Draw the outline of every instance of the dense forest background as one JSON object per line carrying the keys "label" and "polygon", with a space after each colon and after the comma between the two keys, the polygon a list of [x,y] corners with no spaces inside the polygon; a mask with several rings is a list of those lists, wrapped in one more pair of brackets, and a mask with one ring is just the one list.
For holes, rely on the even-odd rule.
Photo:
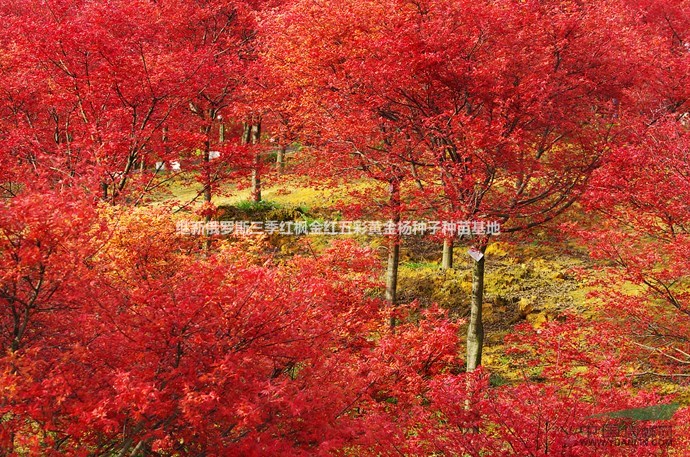
{"label": "dense forest background", "polygon": [[0,355],[0,456],[554,456],[689,456],[690,295],[690,3],[686,0],[245,0],[1,0],[0,5]]}

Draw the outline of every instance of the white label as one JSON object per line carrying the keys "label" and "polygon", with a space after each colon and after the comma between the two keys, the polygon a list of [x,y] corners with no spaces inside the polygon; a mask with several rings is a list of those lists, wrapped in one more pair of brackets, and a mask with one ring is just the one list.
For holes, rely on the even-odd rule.
{"label": "white label", "polygon": [[483,258],[484,254],[479,250],[473,247],[471,247],[468,251],[468,253],[474,260],[478,262],[479,261]]}

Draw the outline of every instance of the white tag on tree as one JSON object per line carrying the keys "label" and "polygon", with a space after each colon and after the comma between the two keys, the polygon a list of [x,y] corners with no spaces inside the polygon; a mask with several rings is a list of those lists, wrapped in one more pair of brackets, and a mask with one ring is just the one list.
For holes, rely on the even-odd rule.
{"label": "white tag on tree", "polygon": [[471,247],[468,251],[468,253],[474,260],[478,262],[479,261],[483,258],[484,254],[479,250],[477,248]]}

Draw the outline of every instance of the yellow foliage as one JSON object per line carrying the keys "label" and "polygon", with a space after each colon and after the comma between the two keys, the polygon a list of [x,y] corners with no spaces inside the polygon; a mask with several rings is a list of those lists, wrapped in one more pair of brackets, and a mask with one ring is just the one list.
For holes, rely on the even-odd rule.
{"label": "yellow foliage", "polygon": [[487,247],[485,253],[487,257],[496,258],[502,258],[508,256],[511,249],[511,247],[509,244],[502,242],[491,242]]}
{"label": "yellow foliage", "polygon": [[403,264],[399,271],[399,277],[398,282],[401,301],[407,301],[417,298],[424,304],[437,303],[446,308],[453,309],[462,314],[468,309],[471,289],[471,279],[469,271],[457,270],[442,270],[434,263],[426,264]]}
{"label": "yellow foliage", "polygon": [[533,327],[537,329],[541,327],[541,326],[548,321],[547,314],[543,312],[533,313],[526,316],[527,320]]}

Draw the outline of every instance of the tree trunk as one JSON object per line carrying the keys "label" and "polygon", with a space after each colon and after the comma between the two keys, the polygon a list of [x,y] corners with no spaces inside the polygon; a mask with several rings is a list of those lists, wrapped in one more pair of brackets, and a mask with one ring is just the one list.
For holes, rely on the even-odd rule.
{"label": "tree trunk", "polygon": [[[212,199],[212,189],[210,165],[211,136],[211,124],[203,129],[204,133],[206,137],[204,145],[203,158],[204,172],[204,202],[211,203]],[[207,235],[206,240],[204,245],[206,250],[209,252],[212,246],[212,241],[210,235]],[[207,213],[205,217],[205,222],[208,224],[211,220],[211,215]]]}
{"label": "tree trunk", "polygon": [[[210,139],[211,130],[211,126],[209,125],[203,128],[203,132],[205,136],[204,148],[203,153],[203,164],[204,168],[203,172],[204,180],[204,200],[206,203],[210,203],[212,199],[212,192],[211,173],[209,165],[210,163],[211,137]],[[209,216],[206,217],[207,222],[210,220]]]}
{"label": "tree trunk", "polygon": [[259,120],[252,126],[251,131],[251,142],[254,146],[255,145],[259,144],[260,140],[261,130],[261,120]]}
{"label": "tree trunk", "polygon": [[446,238],[443,245],[442,268],[444,270],[451,269],[453,266],[453,253],[454,241],[450,238]]}
{"label": "tree trunk", "polygon": [[250,143],[251,139],[251,124],[249,123],[244,123],[243,126],[243,131],[241,139],[241,143],[242,145],[246,145]]}
{"label": "tree trunk", "polygon": [[[261,194],[261,190],[260,161],[260,153],[257,151],[254,156],[254,165],[252,169],[251,182],[251,198],[253,202],[260,202],[262,199]],[[261,122],[260,120],[256,123],[251,125],[250,140],[252,145],[256,145],[260,142],[261,126]]]}
{"label": "tree trunk", "polygon": [[280,146],[277,153],[276,162],[276,168],[278,172],[278,173],[282,175],[284,171],[285,157],[286,147],[284,146]]}
{"label": "tree trunk", "polygon": [[[386,299],[391,306],[397,306],[397,290],[398,272],[400,253],[400,246],[401,238],[397,230],[397,226],[400,220],[400,182],[395,179],[389,182],[389,202],[392,212],[392,221],[396,226],[396,230],[394,235],[390,235],[389,244],[389,248],[386,277]],[[391,316],[391,326],[394,327],[396,323],[394,315]]]}
{"label": "tree trunk", "polygon": [[484,284],[484,280],[485,260],[484,253],[486,249],[486,243],[479,248],[482,255],[480,261],[474,261],[472,276],[472,290],[470,319],[467,332],[467,350],[466,371],[471,372],[481,365],[482,352],[484,336],[482,312]]}
{"label": "tree trunk", "polygon": [[392,305],[397,305],[397,287],[398,271],[400,248],[400,241],[399,236],[391,236],[389,242],[389,248],[386,278],[386,300]]}
{"label": "tree trunk", "polygon": [[418,188],[423,191],[424,190],[424,186],[418,174],[416,165],[413,162],[411,165],[411,169],[412,175]]}
{"label": "tree trunk", "polygon": [[258,158],[258,153],[254,162],[255,166],[252,170],[251,181],[251,200],[257,203],[262,200],[261,191],[261,179],[258,168],[259,161]]}
{"label": "tree trunk", "polygon": [[[210,156],[210,152],[207,147],[204,152],[203,159],[205,167],[205,176],[204,199],[205,202],[210,203],[212,199],[212,193],[210,172],[209,168]],[[207,220],[208,222],[208,215]]]}

